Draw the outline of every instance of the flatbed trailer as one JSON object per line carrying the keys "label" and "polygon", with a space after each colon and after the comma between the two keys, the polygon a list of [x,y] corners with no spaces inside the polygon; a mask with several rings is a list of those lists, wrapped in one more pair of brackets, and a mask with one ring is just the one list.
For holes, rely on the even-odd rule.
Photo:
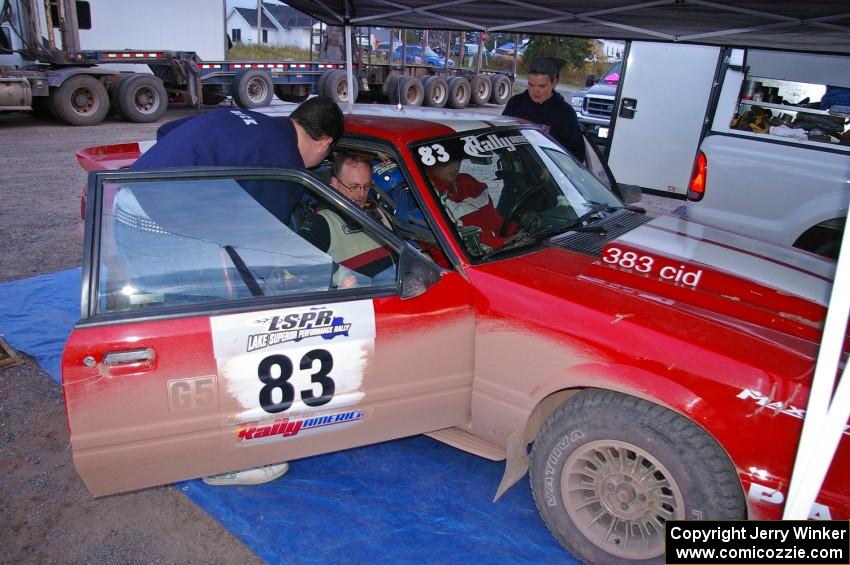
{"label": "flatbed trailer", "polygon": [[[341,62],[315,61],[211,61],[198,64],[204,103],[216,104],[230,96],[238,106],[249,109],[269,105],[274,94],[283,101],[300,101],[312,94],[329,96],[339,103],[347,103],[349,99],[345,64]],[[405,105],[462,108],[470,104],[505,104],[512,93],[513,77],[507,73],[433,67],[424,65],[380,63],[360,63],[354,65],[355,83],[358,87],[353,100],[367,98],[371,101]]]}

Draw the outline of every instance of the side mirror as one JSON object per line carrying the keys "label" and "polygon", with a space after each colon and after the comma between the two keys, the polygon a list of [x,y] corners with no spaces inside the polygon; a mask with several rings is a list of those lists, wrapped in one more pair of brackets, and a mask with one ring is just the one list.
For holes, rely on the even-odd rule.
{"label": "side mirror", "polygon": [[594,85],[596,81],[595,75],[593,74],[589,74],[588,76],[587,74],[585,85],[586,87],[590,87]]}
{"label": "side mirror", "polygon": [[434,263],[407,246],[402,252],[400,258],[401,282],[401,300],[409,299],[424,294],[428,289],[439,281],[442,275],[442,269]]}

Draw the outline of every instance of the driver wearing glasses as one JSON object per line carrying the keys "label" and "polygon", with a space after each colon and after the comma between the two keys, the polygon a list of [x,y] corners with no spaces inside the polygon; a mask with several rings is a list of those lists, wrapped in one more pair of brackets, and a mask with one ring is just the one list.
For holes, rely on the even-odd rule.
{"label": "driver wearing glasses", "polygon": [[[371,280],[384,272],[392,272],[393,260],[389,250],[363,232],[360,224],[350,224],[334,211],[320,206],[316,211],[305,219],[299,230],[299,234],[316,247],[331,256],[340,267],[340,271],[333,277],[338,287],[362,286],[366,280]],[[364,155],[340,152],[333,157],[330,186],[360,207],[365,209],[389,228],[389,224],[378,207],[370,207],[367,199],[369,192],[374,186],[370,159]]]}

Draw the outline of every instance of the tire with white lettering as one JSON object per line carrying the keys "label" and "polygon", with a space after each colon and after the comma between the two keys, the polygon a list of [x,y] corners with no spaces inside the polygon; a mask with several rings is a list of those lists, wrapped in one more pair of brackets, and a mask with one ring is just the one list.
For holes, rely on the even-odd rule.
{"label": "tire with white lettering", "polygon": [[237,105],[245,109],[250,109],[267,106],[271,103],[274,92],[271,78],[263,71],[256,69],[248,69],[240,72],[234,77],[232,86],[233,98]]}
{"label": "tire with white lettering", "polygon": [[166,90],[161,79],[153,75],[143,74],[134,74],[122,80],[118,88],[118,102],[120,115],[133,122],[140,123],[149,123],[157,121],[166,111],[168,103]]}
{"label": "tire with white lettering", "polygon": [[535,503],[546,525],[561,544],[580,560],[590,563],[664,563],[664,522],[675,519],[733,520],[745,518],[745,505],[742,488],[733,465],[719,444],[702,429],[686,418],[672,411],[644,400],[610,391],[588,389],[581,392],[560,406],[546,422],[535,440],[531,454],[530,480]]}
{"label": "tire with white lettering", "polygon": [[470,82],[471,90],[471,103],[477,105],[483,105],[489,102],[491,95],[491,84],[489,76],[478,74],[473,76]]}
{"label": "tire with white lettering", "polygon": [[505,105],[512,95],[512,83],[508,76],[501,74],[495,74],[490,77],[491,85],[491,90],[490,103],[501,105]]}
{"label": "tire with white lettering", "polygon": [[450,108],[461,109],[466,107],[470,101],[471,93],[471,87],[469,81],[463,77],[457,76],[448,79],[448,100],[447,104]]}

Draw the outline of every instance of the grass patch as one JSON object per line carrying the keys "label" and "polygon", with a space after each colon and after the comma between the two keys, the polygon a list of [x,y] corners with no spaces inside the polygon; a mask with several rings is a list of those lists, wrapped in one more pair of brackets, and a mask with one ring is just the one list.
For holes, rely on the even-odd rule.
{"label": "grass patch", "polygon": [[306,61],[310,61],[310,51],[295,47],[275,47],[264,45],[245,44],[237,43],[227,53],[227,60],[232,61],[268,61],[283,60]]}

